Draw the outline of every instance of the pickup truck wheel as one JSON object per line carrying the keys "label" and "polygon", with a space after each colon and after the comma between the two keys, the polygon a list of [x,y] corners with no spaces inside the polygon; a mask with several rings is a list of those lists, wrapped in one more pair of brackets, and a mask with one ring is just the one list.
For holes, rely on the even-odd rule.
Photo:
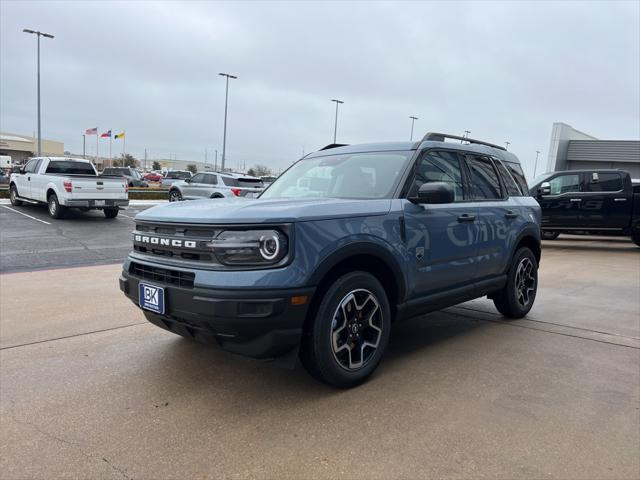
{"label": "pickup truck wheel", "polygon": [[114,218],[118,215],[119,211],[119,208],[115,207],[116,208],[105,208],[103,211],[104,214],[106,218],[110,219]]}
{"label": "pickup truck wheel", "polygon": [[20,206],[24,203],[22,201],[18,199],[18,194],[17,189],[15,185],[11,185],[10,190],[10,201],[13,206]]}
{"label": "pickup truck wheel", "polygon": [[169,194],[169,201],[172,202],[182,201],[182,196],[179,190],[171,190]]}
{"label": "pickup truck wheel", "polygon": [[56,194],[51,194],[48,198],[48,210],[51,217],[55,219],[59,219],[63,217],[66,210],[65,206],[60,205],[58,200]]}
{"label": "pickup truck wheel", "polygon": [[531,309],[534,303],[537,292],[538,278],[538,267],[536,259],[532,251],[528,247],[523,247],[518,250],[514,256],[505,287],[493,297],[494,304],[498,311],[506,317],[515,319],[524,317]]}
{"label": "pickup truck wheel", "polygon": [[386,293],[379,281],[369,273],[358,271],[343,275],[329,287],[322,299],[312,322],[305,333],[302,348],[301,357],[303,364],[312,375],[321,381],[340,388],[350,388],[363,383],[377,367],[387,346],[390,330],[390,308]]}
{"label": "pickup truck wheel", "polygon": [[542,231],[541,234],[541,238],[544,240],[553,240],[557,239],[560,233],[559,232],[551,231]]}

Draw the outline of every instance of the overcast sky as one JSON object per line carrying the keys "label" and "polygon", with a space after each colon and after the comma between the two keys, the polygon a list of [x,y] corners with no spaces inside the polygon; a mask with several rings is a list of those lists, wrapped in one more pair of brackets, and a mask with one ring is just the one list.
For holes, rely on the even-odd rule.
{"label": "overcast sky", "polygon": [[[409,140],[411,114],[416,116],[415,137],[432,130],[457,133],[470,129],[472,137],[502,144],[508,140],[530,176],[537,149],[546,163],[552,123],[560,120],[599,138],[632,139],[640,138],[640,3],[636,1],[576,2],[317,2],[104,2],[0,1],[0,129],[30,136],[36,129],[36,38],[21,32],[25,27],[55,34],[55,40],[41,40],[43,137],[63,141],[67,150],[82,153],[82,132],[87,128],[126,130],[128,151],[140,158],[146,146],[151,158],[167,157],[203,161],[205,147],[211,161],[215,148],[221,155],[224,107],[224,79],[216,74],[227,71],[240,77],[230,83],[227,152],[228,165],[265,163],[277,169],[333,140],[334,108],[331,98],[343,99],[338,120],[338,143]],[[95,153],[95,138],[87,142],[88,153]],[[101,143],[101,154],[109,143]]]}

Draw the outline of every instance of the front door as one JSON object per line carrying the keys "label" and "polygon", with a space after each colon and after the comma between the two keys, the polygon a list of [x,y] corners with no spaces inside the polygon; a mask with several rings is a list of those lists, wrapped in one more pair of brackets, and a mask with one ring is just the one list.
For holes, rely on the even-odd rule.
{"label": "front door", "polygon": [[575,228],[580,227],[581,204],[584,196],[580,173],[564,173],[555,176],[547,180],[550,184],[550,194],[541,196],[538,200],[540,204],[542,212],[542,218],[541,227],[545,229],[558,228]]}
{"label": "front door", "polygon": [[192,177],[188,183],[183,187],[184,197],[198,197],[203,196],[202,191],[209,187],[204,183],[205,179],[205,173],[198,173]]}
{"label": "front door", "polygon": [[409,272],[411,285],[415,297],[422,297],[426,295],[473,283],[476,275],[476,262],[474,261],[477,251],[475,239],[478,233],[476,218],[478,213],[476,205],[468,198],[463,179],[460,158],[457,152],[444,150],[432,150],[423,152],[417,161],[408,189],[408,198],[415,197],[421,184],[429,182],[446,182],[451,184],[455,192],[455,202],[448,204],[415,204],[405,199],[404,213],[409,261],[412,266]]}

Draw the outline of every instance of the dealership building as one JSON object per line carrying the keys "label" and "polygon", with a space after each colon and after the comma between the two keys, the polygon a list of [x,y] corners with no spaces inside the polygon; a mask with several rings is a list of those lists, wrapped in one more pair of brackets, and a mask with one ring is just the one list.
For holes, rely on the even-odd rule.
{"label": "dealership building", "polygon": [[549,172],[565,170],[596,169],[621,169],[629,172],[632,178],[640,178],[640,140],[602,140],[578,130],[565,123],[553,123],[547,167],[545,171]]}
{"label": "dealership building", "polygon": [[[37,137],[23,135],[5,132],[0,132],[0,156],[10,156],[13,164],[22,164],[30,157],[37,155]],[[64,143],[55,141],[42,138],[42,154],[48,156],[64,156]]]}

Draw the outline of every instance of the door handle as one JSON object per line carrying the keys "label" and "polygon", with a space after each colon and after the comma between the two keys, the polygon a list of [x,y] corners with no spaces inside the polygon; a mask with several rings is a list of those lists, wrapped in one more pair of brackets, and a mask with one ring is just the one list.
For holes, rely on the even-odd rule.
{"label": "door handle", "polygon": [[517,217],[518,217],[518,213],[512,210],[507,210],[505,214],[505,217],[508,219],[513,219]]}
{"label": "door handle", "polygon": [[623,202],[628,200],[625,198],[615,198],[614,201],[617,202]]}
{"label": "door handle", "polygon": [[32,179],[29,177],[27,177],[27,180],[29,181]]}
{"label": "door handle", "polygon": [[570,202],[580,202],[583,200],[581,199],[572,198],[571,200],[570,198]]}
{"label": "door handle", "polygon": [[461,214],[457,219],[459,223],[470,222],[474,222],[477,216],[469,214],[465,213],[466,214]]}

